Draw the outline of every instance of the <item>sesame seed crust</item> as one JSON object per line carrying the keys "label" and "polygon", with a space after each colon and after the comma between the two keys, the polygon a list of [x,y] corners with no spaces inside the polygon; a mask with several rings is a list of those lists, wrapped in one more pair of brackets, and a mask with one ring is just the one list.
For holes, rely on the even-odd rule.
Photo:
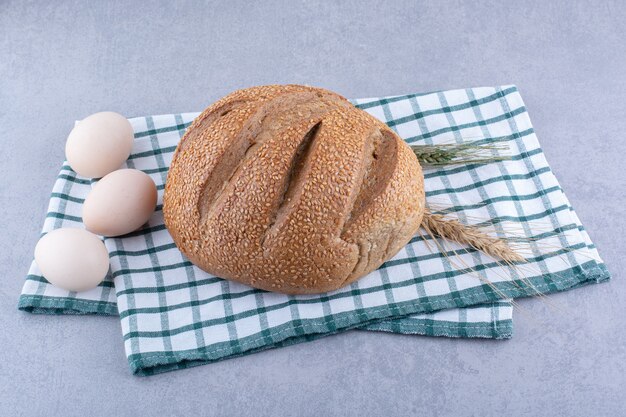
{"label": "sesame seed crust", "polygon": [[266,290],[290,294],[308,294],[330,291],[348,284],[374,270],[397,253],[417,231],[423,215],[425,202],[421,167],[411,149],[387,126],[335,93],[322,89],[297,85],[271,85],[238,90],[208,107],[190,126],[176,149],[166,183],[163,209],[166,226],[178,247],[195,265],[212,274]]}

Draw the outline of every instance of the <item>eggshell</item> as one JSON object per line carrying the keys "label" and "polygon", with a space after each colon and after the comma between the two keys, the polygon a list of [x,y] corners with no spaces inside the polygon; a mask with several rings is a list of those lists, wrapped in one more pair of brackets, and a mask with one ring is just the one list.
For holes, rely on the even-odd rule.
{"label": "eggshell", "polygon": [[84,202],[82,216],[83,222],[88,230],[94,233],[105,236],[120,236],[131,232],[139,228],[146,223],[154,211],[157,201],[157,192],[155,184],[149,176],[141,171],[133,169],[122,169],[113,172],[102,178],[92,189]]}
{"label": "eggshell", "polygon": [[83,229],[65,228],[59,228],[48,233],[40,239],[35,248],[35,260],[43,275],[52,285],[71,291],[85,291],[97,287],[104,279],[109,268],[109,258],[107,250],[103,242],[95,235]]}
{"label": "eggshell", "polygon": [[80,175],[86,177],[99,178],[119,168],[129,156],[132,148],[134,134],[132,126],[124,116],[113,112],[100,112],[89,116],[77,123],[68,136],[65,148],[66,158],[72,169]]}

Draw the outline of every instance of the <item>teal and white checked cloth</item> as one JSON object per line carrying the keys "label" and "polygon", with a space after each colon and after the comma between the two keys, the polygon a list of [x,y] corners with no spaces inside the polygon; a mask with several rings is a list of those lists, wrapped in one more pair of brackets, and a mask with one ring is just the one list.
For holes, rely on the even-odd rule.
{"label": "teal and white checked cloth", "polygon": [[[504,267],[486,255],[453,243],[438,248],[432,238],[417,236],[393,258],[376,271],[345,288],[321,295],[291,296],[262,291],[212,276],[193,266],[180,254],[163,224],[160,201],[174,148],[197,113],[131,118],[136,141],[126,166],[143,170],[153,178],[159,191],[159,205],[146,227],[123,238],[105,238],[111,262],[110,276],[96,289],[80,293],[66,292],[47,283],[33,261],[19,301],[19,309],[36,313],[63,314],[119,314],[127,356],[133,373],[147,375],[191,366],[309,340],[353,328],[433,336],[507,338],[512,332],[512,305],[507,299],[559,291],[609,279],[609,274],[544,158],[519,92],[513,85],[357,100],[353,103],[386,123],[408,142],[430,144],[474,140],[489,142],[483,138],[507,137],[512,160],[488,165],[464,165],[424,171],[428,203],[472,224],[490,218],[496,233],[518,234],[528,237],[524,254],[529,262],[516,268]],[[82,227],[81,206],[94,181],[78,177],[65,163],[54,185],[43,233],[61,227]]]}

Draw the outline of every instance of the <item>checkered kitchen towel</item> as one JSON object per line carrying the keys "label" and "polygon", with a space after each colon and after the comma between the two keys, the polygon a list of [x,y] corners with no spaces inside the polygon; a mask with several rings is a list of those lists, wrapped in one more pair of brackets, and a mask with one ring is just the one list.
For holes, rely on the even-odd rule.
{"label": "checkered kitchen towel", "polygon": [[[526,254],[529,262],[517,269],[504,267],[481,253],[453,244],[439,251],[430,239],[418,236],[378,270],[345,288],[321,295],[289,296],[261,291],[211,276],[190,264],[176,248],[163,225],[160,205],[146,227],[125,237],[104,239],[111,258],[111,277],[95,290],[77,294],[65,292],[47,284],[34,263],[29,273],[18,307],[31,312],[120,314],[126,350],[132,372],[144,375],[192,366],[273,347],[297,343],[351,328],[449,336],[507,337],[511,330],[511,305],[502,299],[552,292],[609,279],[608,272],[545,161],[517,88],[510,86],[494,88],[480,88],[375,99],[355,100],[355,104],[387,123],[409,143],[446,143],[479,138],[508,136],[513,160],[495,164],[451,167],[425,171],[427,201],[434,207],[443,207],[467,222],[491,218],[497,231],[515,230],[534,239]],[[137,138],[127,167],[140,169],[153,177],[161,195],[169,164],[176,144],[196,113],[131,119]],[[55,185],[43,232],[62,226],[80,227],[80,206],[91,186],[91,181],[79,178],[65,164]],[[463,270],[470,265],[474,273]]]}

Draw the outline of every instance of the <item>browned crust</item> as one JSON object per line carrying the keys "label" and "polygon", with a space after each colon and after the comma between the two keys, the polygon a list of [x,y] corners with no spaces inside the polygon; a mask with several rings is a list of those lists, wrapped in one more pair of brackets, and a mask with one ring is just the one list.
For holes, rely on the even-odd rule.
{"label": "browned crust", "polygon": [[169,172],[164,195],[164,221],[178,247],[193,263],[212,274],[263,289],[291,294],[319,293],[339,288],[374,270],[400,250],[417,231],[424,211],[423,173],[413,152],[393,131],[370,115],[354,107],[344,98],[327,90],[296,85],[272,85],[239,90],[211,105],[193,122],[176,150]]}

